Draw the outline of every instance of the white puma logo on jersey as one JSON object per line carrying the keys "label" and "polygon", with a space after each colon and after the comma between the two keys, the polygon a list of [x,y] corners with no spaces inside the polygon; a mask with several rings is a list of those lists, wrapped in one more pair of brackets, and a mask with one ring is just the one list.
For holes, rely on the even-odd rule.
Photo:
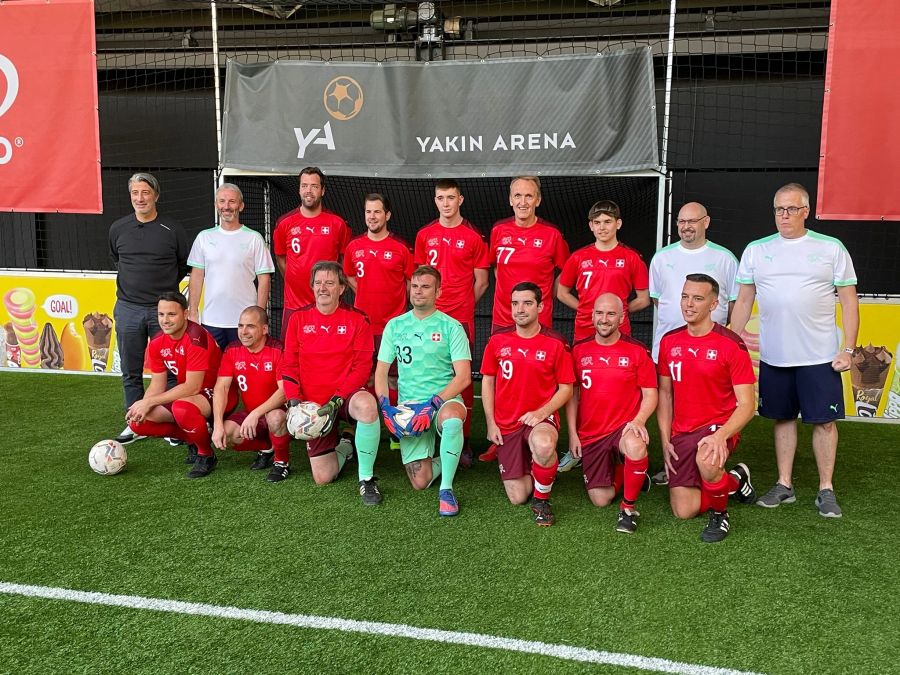
{"label": "white puma logo on jersey", "polygon": [[522,244],[525,245],[527,244],[527,238],[525,238],[517,237],[516,240]]}
{"label": "white puma logo on jersey", "polygon": [[688,348],[688,352],[691,353],[694,357],[698,357],[699,348]]}
{"label": "white puma logo on jersey", "polygon": [[448,245],[451,245],[451,239],[447,238],[442,238],[442,241]]}
{"label": "white puma logo on jersey", "polygon": [[607,365],[609,365],[609,358],[611,357],[601,357],[597,356],[598,360],[603,362]]}
{"label": "white puma logo on jersey", "polygon": [[306,226],[305,229],[312,234],[315,234],[315,228],[313,227]]}
{"label": "white puma logo on jersey", "polygon": [[256,363],[250,362],[248,365],[258,371],[258,364]]}
{"label": "white puma logo on jersey", "polygon": [[524,356],[522,357],[527,357],[528,350],[526,349],[518,348],[517,351],[521,353]]}
{"label": "white puma logo on jersey", "polygon": [[601,263],[604,267],[608,267],[608,261],[602,259],[598,259],[597,262]]}
{"label": "white puma logo on jersey", "polygon": [[324,331],[327,335],[328,334],[330,330],[330,326],[320,325],[320,329]]}

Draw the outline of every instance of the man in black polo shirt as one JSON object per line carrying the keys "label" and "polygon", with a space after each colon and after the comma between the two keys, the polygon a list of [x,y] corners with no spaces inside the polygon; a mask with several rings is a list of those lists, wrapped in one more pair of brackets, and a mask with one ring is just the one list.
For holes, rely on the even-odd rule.
{"label": "man in black polo shirt", "polygon": [[[144,395],[143,376],[144,355],[149,340],[160,331],[157,315],[157,300],[162,293],[179,290],[179,282],[188,273],[187,259],[190,248],[185,231],[179,223],[158,214],[157,207],[160,192],[158,180],[149,173],[136,173],[127,182],[134,213],[113,222],[109,234],[110,254],[117,271],[117,300],[114,310],[117,345],[121,363],[125,411]],[[139,438],[127,425],[116,440],[126,444]]]}

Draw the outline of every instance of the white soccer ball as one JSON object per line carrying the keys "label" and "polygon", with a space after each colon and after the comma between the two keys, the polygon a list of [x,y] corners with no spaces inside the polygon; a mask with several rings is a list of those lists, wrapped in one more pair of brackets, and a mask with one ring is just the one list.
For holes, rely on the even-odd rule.
{"label": "white soccer ball", "polygon": [[295,438],[301,440],[311,440],[320,437],[324,428],[329,422],[329,418],[325,416],[318,416],[317,411],[321,406],[316,403],[307,401],[290,408],[287,415],[287,430]]}
{"label": "white soccer ball", "polygon": [[95,444],[90,450],[88,460],[89,465],[94,472],[101,475],[113,475],[122,471],[125,467],[127,463],[127,452],[124,446],[120,443],[114,440],[104,440]]}
{"label": "white soccer ball", "polygon": [[393,420],[396,425],[399,434],[404,437],[416,435],[411,428],[410,424],[416,412],[408,405],[413,402],[401,402],[397,407],[397,413],[394,413]]}

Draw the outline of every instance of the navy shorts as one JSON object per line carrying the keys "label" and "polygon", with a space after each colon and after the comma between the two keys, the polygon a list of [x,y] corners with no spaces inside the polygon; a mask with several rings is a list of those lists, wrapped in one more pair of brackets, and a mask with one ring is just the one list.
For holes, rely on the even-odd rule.
{"label": "navy shorts", "polygon": [[795,420],[799,412],[804,423],[813,424],[821,424],[843,419],[845,415],[841,375],[832,368],[830,362],[816,365],[787,367],[771,366],[761,361],[759,375],[759,414],[764,417],[777,420]]}

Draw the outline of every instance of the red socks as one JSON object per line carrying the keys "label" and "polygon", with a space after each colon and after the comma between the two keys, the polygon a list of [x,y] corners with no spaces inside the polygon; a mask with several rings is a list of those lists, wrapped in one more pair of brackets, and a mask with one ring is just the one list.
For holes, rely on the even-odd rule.
{"label": "red socks", "polygon": [[627,508],[633,510],[636,501],[644,485],[646,474],[649,464],[649,460],[646,456],[639,460],[633,460],[626,456],[623,471],[623,498],[621,504],[622,509]]}
{"label": "red socks", "polygon": [[282,436],[270,435],[271,444],[274,450],[274,461],[286,464],[289,464],[289,448],[291,437],[288,433]]}
{"label": "red socks", "polygon": [[138,435],[152,437],[171,437],[186,441],[183,430],[173,422],[158,422],[145,420],[139,423],[133,422],[129,423],[130,428]]}
{"label": "red socks", "polygon": [[545,467],[533,462],[531,473],[533,478],[534,486],[533,498],[537,499],[550,500],[552,487],[557,473],[558,465],[558,461],[554,461],[553,465],[549,467]]}
{"label": "red socks", "polygon": [[197,446],[199,456],[210,456],[214,454],[211,445],[211,441],[206,419],[195,404],[182,400],[173,402],[171,410],[176,422],[182,431],[180,437],[188,442]]}
{"label": "red socks", "polygon": [[710,483],[701,479],[701,498],[700,513],[702,514],[710,509],[721,512],[727,510],[728,495],[738,489],[738,480],[728,472],[724,472],[720,480],[714,483]]}

